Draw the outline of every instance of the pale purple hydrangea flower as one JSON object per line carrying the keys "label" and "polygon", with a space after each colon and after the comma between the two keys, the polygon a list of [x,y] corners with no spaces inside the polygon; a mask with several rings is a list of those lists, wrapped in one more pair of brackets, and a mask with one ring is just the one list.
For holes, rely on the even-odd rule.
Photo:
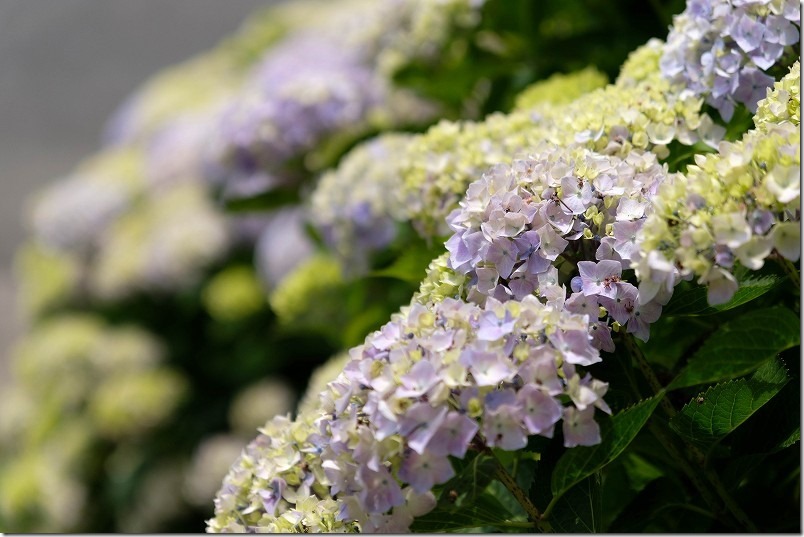
{"label": "pale purple hydrangea flower", "polygon": [[765,72],[780,60],[786,49],[798,43],[800,36],[800,6],[796,0],[783,0],[776,2],[761,0],[730,1],[726,0],[689,0],[685,11],[674,18],[660,64],[663,75],[672,81],[679,83],[696,94],[706,97],[707,103],[717,108],[725,120],[730,120],[736,104],[743,104],[755,113],[758,101],[765,97],[767,89],[773,85],[774,79]]}
{"label": "pale purple hydrangea flower", "polygon": [[[330,486],[329,492],[342,505],[340,519],[358,522],[365,532],[383,531],[390,526],[404,532],[412,521],[406,509],[422,514],[435,505],[417,500],[455,475],[448,456],[464,457],[467,451],[484,446],[513,450],[522,449],[533,433],[552,438],[556,424],[569,417],[572,423],[564,425],[566,445],[591,445],[599,441],[599,431],[593,419],[595,409],[612,412],[603,400],[608,385],[576,370],[575,364],[592,364],[600,359],[586,328],[587,318],[539,301],[534,295],[519,301],[501,303],[489,297],[484,307],[452,299],[427,306],[415,303],[393,317],[392,321],[366,339],[365,343],[351,351],[352,360],[320,396],[321,408],[317,424],[325,444],[320,452],[322,469]],[[572,401],[569,412],[562,400]],[[410,505],[416,499],[423,509]]]}
{"label": "pale purple hydrangea flower", "polygon": [[[650,298],[642,300],[636,287],[623,278],[623,272],[641,259],[637,236],[651,208],[651,198],[668,173],[652,153],[632,152],[623,158],[594,152],[578,147],[565,148],[549,147],[535,154],[515,160],[511,166],[496,165],[468,188],[466,197],[447,219],[454,233],[446,242],[451,268],[469,278],[467,299],[482,304],[489,296],[501,301],[521,300],[530,295],[536,295],[571,312],[586,315],[588,322],[581,331],[553,334],[555,345],[563,345],[572,363],[590,365],[592,357],[572,351],[577,338],[591,334],[596,349],[612,351],[611,323],[616,322],[641,339],[648,340],[650,323],[656,320],[670,294],[652,290]],[[578,270],[559,283],[555,266],[568,261]],[[484,320],[480,327],[481,335],[498,329]],[[670,277],[674,284],[677,273],[671,268]],[[564,284],[569,284],[572,293],[568,298]],[[607,309],[601,322],[600,305]]]}
{"label": "pale purple hydrangea flower", "polygon": [[220,149],[224,182],[253,182],[252,190],[268,189],[274,186],[271,176],[279,176],[280,182],[291,178],[287,174],[289,160],[313,148],[327,136],[337,132],[353,129],[364,123],[370,111],[384,101],[387,91],[385,84],[359,54],[326,37],[307,33],[298,33],[270,50],[256,67],[241,94],[222,114],[219,127],[221,132]]}
{"label": "pale purple hydrangea flower", "polygon": [[35,200],[30,218],[34,232],[38,239],[49,246],[59,250],[79,252],[84,254],[98,247],[104,230],[133,204],[133,196],[130,188],[117,182],[92,175],[77,174],[64,180],[58,181],[41,192]]}

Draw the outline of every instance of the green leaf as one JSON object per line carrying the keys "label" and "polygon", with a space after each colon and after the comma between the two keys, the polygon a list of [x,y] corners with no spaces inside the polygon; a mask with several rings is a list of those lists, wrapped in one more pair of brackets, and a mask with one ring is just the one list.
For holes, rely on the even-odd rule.
{"label": "green leaf", "polygon": [[595,473],[582,481],[575,486],[557,502],[550,518],[550,523],[554,531],[568,533],[596,533],[602,531],[602,508],[601,479],[599,474]]}
{"label": "green leaf", "polygon": [[799,318],[789,310],[783,307],[774,307],[749,312],[724,324],[709,338],[695,355],[691,357],[688,364],[678,377],[668,386],[669,390],[730,379],[749,373],[760,365],[780,352],[800,344]]}
{"label": "green leaf", "polygon": [[297,188],[287,187],[289,188],[280,188],[251,197],[237,198],[229,199],[224,202],[226,211],[231,212],[259,212],[277,208],[282,206],[300,203],[300,198],[299,193]]}
{"label": "green leaf", "polygon": [[630,449],[628,452],[606,467],[604,471],[602,487],[603,509],[603,528],[606,532],[609,526],[628,505],[648,484],[664,475],[663,471]]}
{"label": "green leaf", "polygon": [[551,487],[554,497],[554,501],[578,483],[618,457],[633,439],[648,420],[664,394],[660,393],[652,398],[643,401],[614,415],[611,419],[601,423],[601,443],[595,446],[571,448],[558,461],[553,472]]}
{"label": "green leaf", "polygon": [[690,354],[690,349],[694,347],[713,330],[716,324],[711,322],[714,318],[706,318],[687,316],[672,317],[663,315],[660,319],[650,327],[650,339],[643,343],[639,343],[648,362],[661,367],[673,375],[665,381],[670,382],[677,371],[676,367],[681,359]]}
{"label": "green leaf", "polygon": [[783,281],[783,277],[775,275],[768,275],[761,277],[753,277],[739,281],[739,287],[730,301],[724,304],[714,306],[710,306],[707,299],[707,291],[705,287],[687,282],[681,282],[674,291],[672,299],[663,309],[663,316],[700,315],[710,315],[735,308],[755,299],[770,291]]}
{"label": "green leaf", "polygon": [[418,248],[414,247],[405,250],[390,266],[370,272],[368,277],[384,277],[397,279],[416,284],[420,283],[424,279],[427,267],[433,259],[442,253],[443,248],[436,249]]}
{"label": "green leaf", "polygon": [[687,404],[670,422],[670,426],[683,437],[702,448],[709,449],[740,425],[779,392],[789,380],[787,373],[782,362],[775,359],[767,362],[749,379],[739,379],[714,386]]}
{"label": "green leaf", "polygon": [[477,455],[473,457],[468,456],[464,459],[451,458],[456,475],[446,483],[441,486],[442,495],[439,501],[440,506],[448,507],[454,504],[455,500],[449,498],[449,492],[454,491],[458,493],[461,501],[472,501],[483,493],[494,478],[497,462],[494,458],[487,455]]}
{"label": "green leaf", "polygon": [[729,444],[731,448],[730,457],[759,453],[764,454],[771,454],[784,449],[794,444],[800,439],[801,407],[801,395],[799,383],[789,382],[775,397],[747,420],[744,425],[730,435]]}
{"label": "green leaf", "polygon": [[411,527],[411,532],[453,532],[476,528],[499,525],[504,526],[512,517],[511,513],[493,496],[489,494],[482,494],[469,502],[465,501],[448,507],[439,506],[429,513],[415,519]]}

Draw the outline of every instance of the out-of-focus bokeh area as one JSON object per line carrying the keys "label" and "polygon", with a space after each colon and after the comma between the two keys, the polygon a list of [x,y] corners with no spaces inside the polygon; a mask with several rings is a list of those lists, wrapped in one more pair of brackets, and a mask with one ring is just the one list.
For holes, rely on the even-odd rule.
{"label": "out-of-focus bokeh area", "polygon": [[[98,150],[105,123],[128,95],[154,73],[206,50],[236,30],[248,15],[263,6],[278,3],[270,0],[94,0],[3,0],[0,4],[0,140],[0,394],[10,394],[11,348],[27,324],[13,279],[15,253],[30,232],[27,213],[33,193],[70,174],[81,161]],[[7,478],[2,498],[3,509],[25,507],[27,486],[30,499],[41,493],[36,487],[50,487],[45,497],[54,500],[51,506],[34,505],[29,520],[0,518],[0,531],[35,529],[69,530],[77,517],[83,516],[79,504],[90,492],[70,483],[66,484],[52,471],[58,456],[32,452],[15,471],[17,484]],[[211,508],[211,497],[221,476],[216,476],[211,482],[188,488],[187,502],[200,501],[205,513],[174,522],[174,527],[188,531],[202,531],[204,517]],[[57,328],[67,338],[80,339],[99,327],[92,321],[79,319]],[[155,519],[177,502],[171,495],[182,496],[180,485],[166,498],[141,496],[152,505]],[[152,520],[132,520],[128,526],[112,525],[107,522],[83,526],[98,529],[143,529],[166,528]],[[238,451],[227,438],[212,438],[208,452],[218,447],[227,454],[217,467],[226,468]],[[134,332],[119,333],[121,353],[127,342],[155,351]],[[69,380],[60,372],[52,371],[54,384],[64,386]],[[10,448],[7,441],[0,441],[0,453]],[[208,490],[200,499],[194,490]],[[37,338],[39,344],[50,345],[45,338]],[[163,479],[176,478],[168,470]],[[2,413],[9,415],[12,409],[5,406]],[[53,474],[37,481],[36,475]],[[54,459],[46,463],[41,462],[42,457]],[[162,489],[156,481],[151,489]]]}
{"label": "out-of-focus bokeh area", "polygon": [[[443,168],[451,163],[430,151],[429,141],[456,127],[441,123],[426,139],[420,135],[441,119],[478,120],[496,112],[562,99],[567,87],[588,92],[615,78],[628,53],[665,31],[682,2],[583,0],[550,3],[525,0],[308,0],[301,2],[238,0],[4,0],[0,7],[0,249],[0,333],[3,361],[0,397],[0,531],[202,531],[225,472],[266,419],[293,411],[314,367],[356,345],[411,299],[429,262],[442,250],[443,218],[433,213],[432,234],[398,221],[380,180],[397,181],[390,157],[409,151],[416,166]],[[503,152],[481,144],[482,159],[455,175],[478,173]],[[358,195],[344,196],[340,182],[362,183],[375,164],[390,164],[372,175]],[[499,135],[466,123],[467,138]],[[516,99],[531,84],[556,74],[560,77]],[[499,141],[504,147],[525,143],[516,137]],[[457,197],[464,188],[438,184]],[[360,143],[389,130],[397,133]]]}
{"label": "out-of-focus bokeh area", "polygon": [[[202,52],[233,31],[253,10],[277,0],[233,0],[223,3],[216,0],[51,0],[36,3],[25,0],[3,0],[0,4],[0,130],[0,315],[0,343],[4,350],[20,327],[21,319],[15,313],[12,283],[12,256],[24,238],[24,209],[29,196],[39,188],[66,175],[84,158],[97,150],[103,128],[112,113],[131,92],[157,71]],[[4,360],[0,386],[7,380]]]}

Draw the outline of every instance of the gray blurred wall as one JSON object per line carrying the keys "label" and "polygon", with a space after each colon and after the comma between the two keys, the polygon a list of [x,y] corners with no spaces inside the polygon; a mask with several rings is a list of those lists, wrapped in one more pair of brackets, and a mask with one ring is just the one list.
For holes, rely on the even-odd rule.
{"label": "gray blurred wall", "polygon": [[20,321],[15,316],[13,283],[10,276],[13,254],[25,234],[22,218],[25,199],[35,190],[69,172],[78,162],[98,149],[100,134],[105,121],[120,102],[152,73],[212,47],[222,38],[235,30],[246,16],[257,7],[272,3],[268,0],[0,0],[0,386],[7,375],[3,362],[9,345],[20,328]]}

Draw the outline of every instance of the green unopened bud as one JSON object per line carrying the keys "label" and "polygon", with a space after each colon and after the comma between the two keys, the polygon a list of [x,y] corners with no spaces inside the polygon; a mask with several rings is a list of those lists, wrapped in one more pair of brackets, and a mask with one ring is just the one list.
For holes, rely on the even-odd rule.
{"label": "green unopened bud", "polygon": [[471,398],[467,405],[467,412],[469,416],[473,418],[480,417],[483,411],[483,406],[481,402],[478,398]]}

